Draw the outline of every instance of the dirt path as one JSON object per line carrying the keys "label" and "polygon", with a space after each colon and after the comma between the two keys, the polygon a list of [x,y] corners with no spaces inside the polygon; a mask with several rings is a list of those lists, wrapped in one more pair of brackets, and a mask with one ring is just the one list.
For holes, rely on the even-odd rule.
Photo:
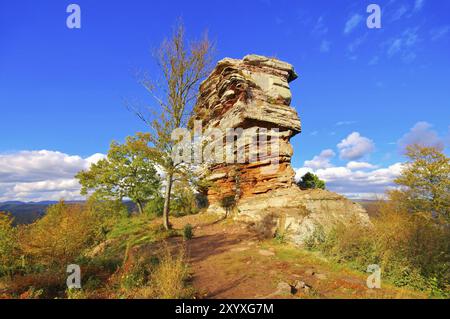
{"label": "dirt path", "polygon": [[368,289],[366,285],[367,274],[358,273],[332,263],[316,254],[285,244],[280,244],[273,240],[261,241],[241,224],[234,223],[228,220],[215,222],[211,219],[201,215],[173,219],[175,228],[182,228],[185,224],[189,223],[195,227],[195,237],[189,241],[187,246],[190,266],[192,270],[192,280],[200,298],[318,298],[423,298],[427,296],[408,290],[395,288],[384,283],[381,289]]}

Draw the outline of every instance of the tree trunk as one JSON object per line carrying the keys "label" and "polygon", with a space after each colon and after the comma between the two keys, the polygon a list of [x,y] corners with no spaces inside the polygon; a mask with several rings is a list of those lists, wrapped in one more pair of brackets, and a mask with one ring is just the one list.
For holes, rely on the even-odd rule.
{"label": "tree trunk", "polygon": [[171,226],[169,222],[170,204],[171,191],[173,182],[173,174],[171,173],[167,175],[166,182],[165,199],[164,203],[163,216],[163,224],[165,229],[168,230],[172,227]]}
{"label": "tree trunk", "polygon": [[137,203],[138,210],[140,215],[142,215],[144,211],[143,209],[143,205],[141,201],[139,200],[137,200],[136,205]]}

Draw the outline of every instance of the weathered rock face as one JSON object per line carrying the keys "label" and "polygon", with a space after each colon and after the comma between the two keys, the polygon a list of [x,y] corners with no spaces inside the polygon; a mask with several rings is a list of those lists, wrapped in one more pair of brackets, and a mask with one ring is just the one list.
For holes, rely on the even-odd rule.
{"label": "weathered rock face", "polygon": [[317,229],[324,233],[329,232],[333,227],[339,223],[359,223],[363,225],[370,225],[370,220],[365,210],[359,205],[335,193],[319,189],[311,190],[302,190],[294,185],[293,187],[275,190],[258,196],[241,200],[238,206],[239,211],[237,217],[239,220],[247,222],[254,225],[259,232],[265,233],[269,236],[276,232],[283,233],[286,239],[297,244],[302,244],[312,236]]}
{"label": "weathered rock face", "polygon": [[[249,55],[240,60],[226,58],[220,61],[212,73],[201,85],[199,98],[195,110],[193,120],[201,121],[206,131],[215,131],[214,135],[217,140],[209,145],[213,153],[220,151],[215,160],[209,162],[208,167],[210,186],[207,192],[209,211],[218,212],[230,211],[231,206],[236,219],[255,224],[265,225],[274,224],[289,231],[288,239],[300,244],[313,232],[316,225],[321,224],[325,229],[332,219],[343,221],[355,217],[367,221],[367,216],[361,207],[336,194],[325,191],[301,191],[294,182],[295,173],[290,164],[293,151],[289,141],[293,136],[301,132],[301,123],[296,111],[290,104],[292,99],[289,83],[298,77],[291,65],[278,60],[255,55]],[[241,128],[240,134],[235,133]]]}
{"label": "weathered rock face", "polygon": [[[208,168],[212,173],[209,178],[215,185],[209,188],[208,197],[210,204],[214,205],[219,203],[223,198],[235,195],[237,200],[268,192],[275,189],[292,186],[295,173],[291,167],[290,162],[293,150],[289,142],[290,138],[301,131],[300,121],[296,111],[290,106],[291,94],[288,83],[298,77],[291,65],[274,59],[253,55],[249,55],[242,60],[226,59],[220,61],[208,79],[201,85],[199,98],[195,111],[195,120],[202,120],[206,130],[217,129],[221,130],[225,141],[227,134],[227,129],[242,129],[242,134],[236,137],[236,144],[230,147],[231,157],[213,164]],[[269,149],[271,144],[276,145],[276,150]],[[227,146],[223,146],[225,156]]]}

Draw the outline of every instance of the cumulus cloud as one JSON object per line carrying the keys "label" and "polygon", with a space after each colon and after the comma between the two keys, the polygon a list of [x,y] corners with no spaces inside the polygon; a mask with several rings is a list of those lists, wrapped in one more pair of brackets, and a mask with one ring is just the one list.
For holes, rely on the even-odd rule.
{"label": "cumulus cloud", "polygon": [[360,159],[374,151],[375,147],[373,141],[367,138],[362,136],[357,132],[353,132],[346,138],[341,141],[337,146],[340,152],[340,158],[347,160],[355,160]]}
{"label": "cumulus cloud", "polygon": [[430,123],[422,121],[417,123],[411,128],[409,132],[404,135],[403,137],[398,140],[398,145],[401,151],[404,151],[408,145],[417,144],[425,146],[440,147],[444,147],[444,142],[436,131],[431,128],[433,127]]}
{"label": "cumulus cloud", "polygon": [[365,162],[350,161],[350,162],[345,166],[351,170],[356,170],[373,169],[377,167],[378,166]]}
{"label": "cumulus cloud", "polygon": [[79,170],[88,169],[92,163],[95,163],[106,156],[102,154],[97,154],[84,158],[55,151],[41,150],[37,151],[23,151],[15,153],[0,154],[0,201],[17,200],[25,201],[58,200],[62,198],[67,200],[80,199],[79,191],[80,187],[74,176]]}
{"label": "cumulus cloud", "polygon": [[363,20],[363,19],[362,15],[358,14],[354,14],[348,19],[345,25],[344,32],[346,34],[348,34],[352,32]]}
{"label": "cumulus cloud", "polygon": [[359,169],[361,165],[353,164],[349,166],[332,167],[314,170],[313,169],[304,167],[296,170],[296,180],[298,180],[307,172],[311,172],[317,175],[327,183],[327,189],[355,199],[372,199],[383,196],[388,189],[392,189],[396,187],[393,181],[401,172],[403,167],[401,163],[397,163],[385,168],[374,168],[377,166],[371,165],[369,170],[369,165],[364,165],[368,170],[363,171]]}
{"label": "cumulus cloud", "polygon": [[327,168],[334,166],[330,163],[330,160],[336,155],[334,151],[330,149],[327,149],[322,151],[319,155],[315,156],[312,160],[305,161],[304,164],[305,167],[314,169]]}

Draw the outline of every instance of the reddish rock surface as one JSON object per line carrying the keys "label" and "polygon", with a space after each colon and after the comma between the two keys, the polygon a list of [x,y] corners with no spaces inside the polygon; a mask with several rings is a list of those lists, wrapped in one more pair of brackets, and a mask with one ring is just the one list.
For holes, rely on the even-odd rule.
{"label": "reddish rock surface", "polygon": [[[243,135],[237,139],[232,151],[234,160],[227,161],[224,154],[223,160],[209,165],[209,180],[214,184],[209,188],[208,197],[210,204],[218,204],[224,197],[235,196],[237,200],[285,187],[291,187],[294,183],[295,172],[290,165],[293,150],[289,142],[290,138],[301,132],[300,120],[295,109],[290,106],[291,94],[288,83],[298,77],[290,64],[274,59],[253,55],[248,55],[243,60],[227,59],[220,61],[209,77],[201,85],[199,98],[195,110],[195,120],[201,120],[206,130],[220,129],[225,137],[227,129],[243,128]],[[251,142],[259,136],[259,143],[258,150],[252,149]],[[241,155],[245,154],[245,159],[237,163],[237,154]],[[270,145],[276,144],[277,150],[271,153]]]}

